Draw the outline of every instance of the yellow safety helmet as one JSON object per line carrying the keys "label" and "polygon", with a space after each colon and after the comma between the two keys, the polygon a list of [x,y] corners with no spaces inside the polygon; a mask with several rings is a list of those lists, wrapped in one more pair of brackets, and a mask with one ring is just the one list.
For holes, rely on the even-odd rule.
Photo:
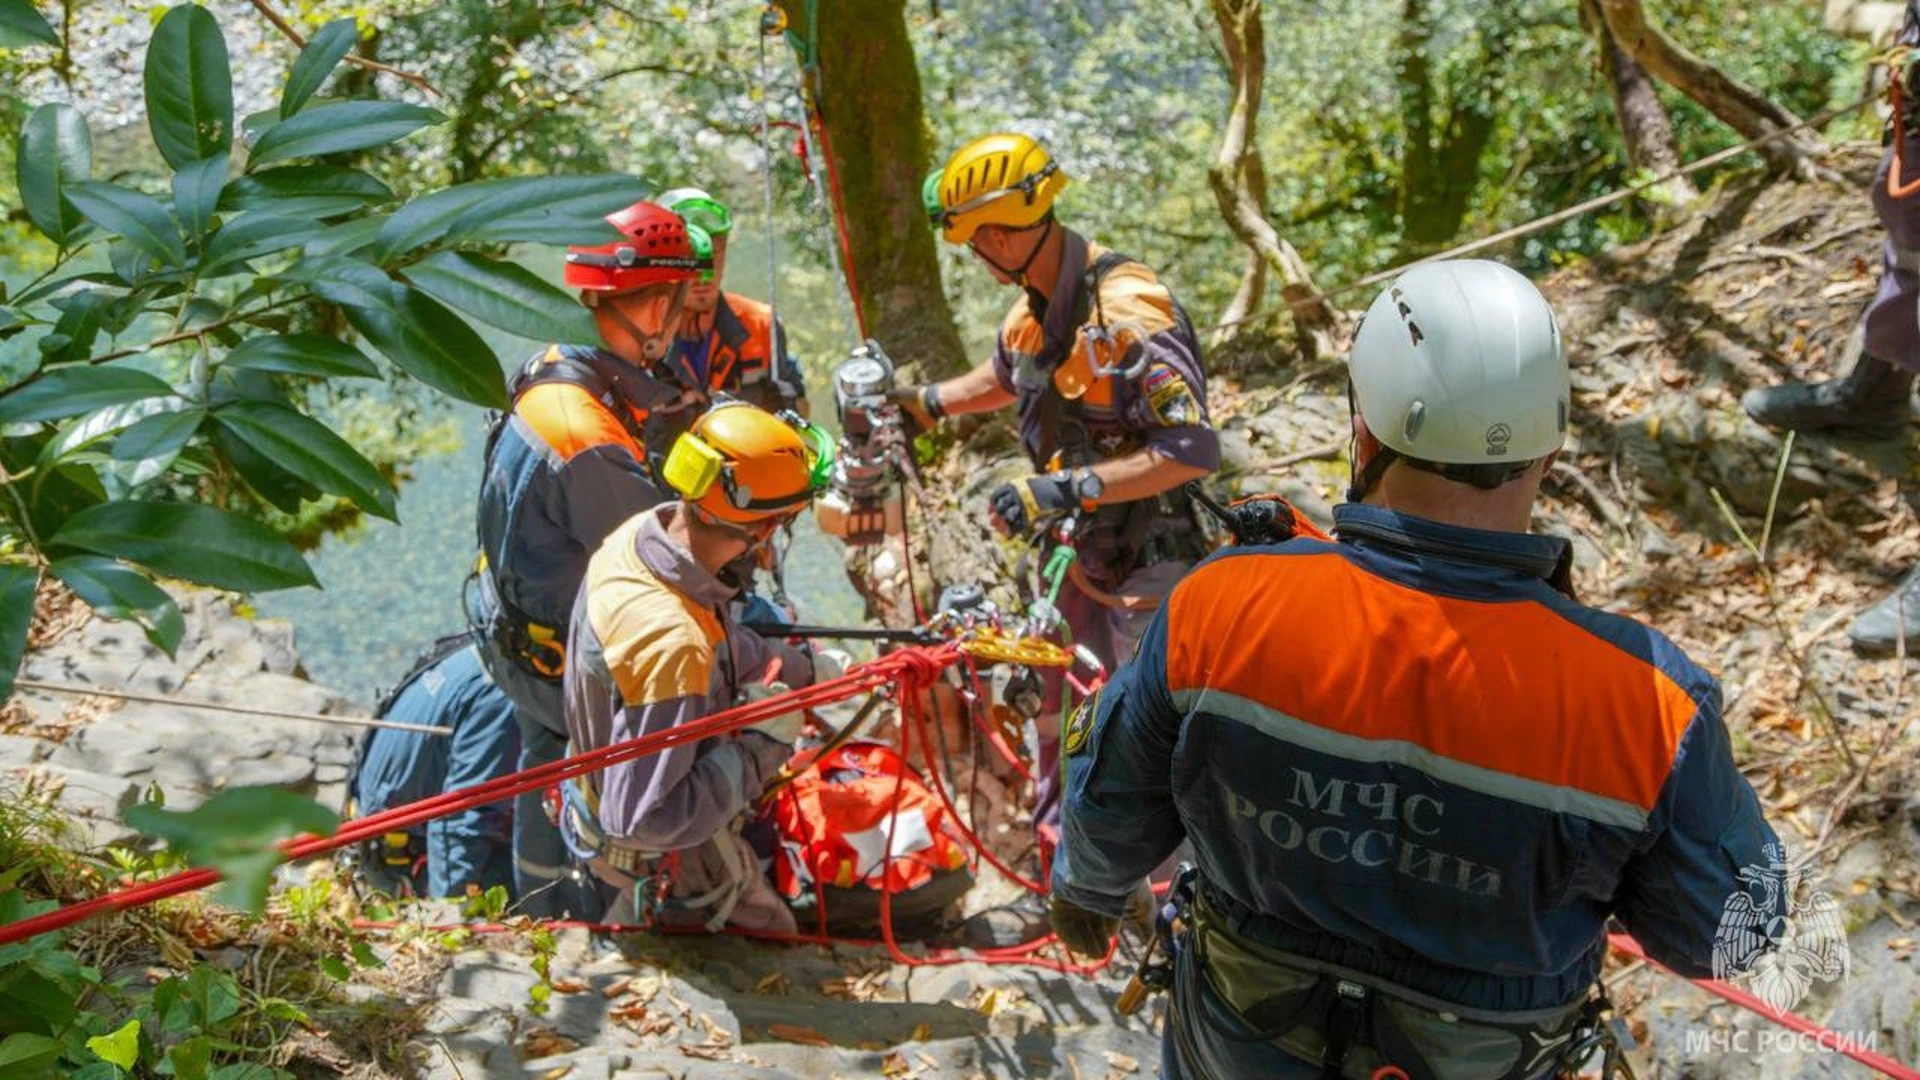
{"label": "yellow safety helmet", "polygon": [[1068,176],[1039,142],[1024,134],[998,133],[976,139],[952,154],[941,172],[938,191],[940,211],[937,223],[942,227],[944,240],[957,244],[966,244],[980,226],[991,225],[1017,229],[1035,225],[1051,213],[1055,198],[1068,185]]}
{"label": "yellow safety helmet", "polygon": [[676,440],[661,471],[665,481],[689,503],[728,523],[749,524],[798,512],[824,484],[832,469],[833,438],[790,411],[777,416],[739,400],[719,401]]}

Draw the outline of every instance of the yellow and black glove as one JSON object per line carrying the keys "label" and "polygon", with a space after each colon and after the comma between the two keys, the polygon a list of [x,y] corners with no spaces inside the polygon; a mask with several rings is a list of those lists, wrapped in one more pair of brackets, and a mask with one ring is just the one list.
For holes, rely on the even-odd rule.
{"label": "yellow and black glove", "polygon": [[1000,484],[989,495],[988,504],[990,519],[995,528],[1005,536],[1026,536],[1046,517],[1064,514],[1081,507],[1083,502],[1072,473],[1063,470]]}

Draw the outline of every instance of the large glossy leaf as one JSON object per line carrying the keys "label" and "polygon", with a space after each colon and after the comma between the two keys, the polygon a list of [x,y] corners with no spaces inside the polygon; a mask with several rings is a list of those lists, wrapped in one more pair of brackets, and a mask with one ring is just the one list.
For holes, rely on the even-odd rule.
{"label": "large glossy leaf", "polygon": [[150,642],[171,656],[175,652],[185,630],[181,612],[170,596],[144,575],[113,559],[92,555],[76,555],[54,561],[48,569],[94,610],[107,618],[131,620],[139,624]]}
{"label": "large glossy leaf", "polygon": [[489,180],[457,185],[411,200],[392,214],[379,234],[375,253],[383,261],[441,239],[453,223],[508,181]]}
{"label": "large glossy leaf", "polygon": [[626,174],[601,174],[582,177],[535,177],[488,180],[459,185],[416,199],[395,213],[380,238],[380,257],[390,258],[444,238],[458,241],[479,240],[483,231],[509,222],[509,231],[562,230],[570,237],[559,242],[600,242],[615,236],[600,218],[647,196],[650,186]]}
{"label": "large glossy leaf", "polygon": [[304,246],[304,253],[310,258],[338,255],[343,256],[354,255],[363,251],[373,244],[388,218],[387,214],[368,214],[329,225],[324,231],[309,237]]}
{"label": "large glossy leaf", "polygon": [[226,369],[245,369],[285,374],[324,377],[378,377],[379,369],[362,352],[347,344],[326,336],[314,334],[292,334],[288,335],[263,335],[250,338],[227,354],[223,364]]}
{"label": "large glossy leaf", "polygon": [[515,178],[501,182],[500,186],[454,221],[448,229],[448,239],[457,242],[482,239],[484,234],[498,230],[502,222],[563,224],[576,229],[588,224],[606,229],[601,219],[649,195],[649,185],[628,174],[600,174],[587,176]]}
{"label": "large glossy leaf", "polygon": [[173,388],[157,377],[136,369],[113,366],[78,365],[52,369],[34,381],[0,394],[0,424],[57,419],[82,414],[105,406],[173,393]]}
{"label": "large glossy leaf", "polygon": [[311,37],[292,67],[278,108],[282,120],[295,115],[324,83],[328,76],[352,47],[357,37],[357,21],[350,17],[329,22]]}
{"label": "large glossy leaf", "polygon": [[199,264],[201,277],[221,276],[238,270],[249,260],[298,246],[323,228],[320,223],[309,218],[281,216],[267,211],[252,211],[227,220],[207,242]]}
{"label": "large glossy leaf", "polygon": [[176,266],[184,263],[186,254],[178,228],[163,204],[148,195],[110,183],[89,182],[69,185],[66,189],[67,199],[89,219],[110,233],[120,235],[161,262]]}
{"label": "large glossy leaf", "polygon": [[407,268],[404,273],[412,284],[435,298],[490,325],[532,340],[565,343],[594,344],[600,338],[591,314],[576,300],[518,265],[460,252],[442,251]]}
{"label": "large glossy leaf", "polygon": [[347,442],[316,421],[293,409],[268,403],[247,401],[222,406],[214,411],[213,418],[235,436],[283,468],[325,492],[349,498],[364,511],[395,521],[395,491],[378,470]]}
{"label": "large glossy leaf", "polygon": [[209,430],[210,442],[258,498],[283,513],[291,515],[298,514],[303,502],[320,498],[323,494],[317,487],[288,471],[221,425],[212,425]]}
{"label": "large glossy leaf", "polygon": [[389,282],[386,297],[379,305],[346,306],[347,319],[374,347],[422,382],[469,402],[489,408],[504,409],[507,403],[504,381],[497,357],[481,337],[456,315],[427,296],[407,286]]}
{"label": "large glossy leaf", "polygon": [[216,869],[226,878],[217,896],[225,903],[258,912],[263,909],[273,870],[283,859],[278,844],[302,834],[329,835],[340,825],[338,816],[307,797],[271,788],[238,788],[220,792],[190,812],[172,811],[146,802],[132,807],[124,814],[128,825],[164,840],[194,865]]}
{"label": "large glossy leaf", "polygon": [[389,303],[394,282],[383,270],[364,261],[348,257],[329,256],[324,258],[303,259],[287,269],[284,274],[287,279],[306,283],[319,298],[346,307],[381,307]]}
{"label": "large glossy leaf", "polygon": [[318,584],[307,562],[284,540],[254,521],[208,506],[144,501],[121,501],[91,507],[72,516],[49,540],[51,546],[117,557],[166,575],[243,593]]}
{"label": "large glossy leaf", "polygon": [[535,243],[547,245],[571,245],[592,246],[616,242],[621,235],[600,216],[564,215],[525,213],[489,220],[466,231],[460,238],[460,242],[498,244],[505,243]]}
{"label": "large glossy leaf", "polygon": [[444,122],[444,116],[433,110],[404,103],[383,101],[348,101],[319,105],[284,120],[264,130],[249,152],[249,168],[275,161],[371,148],[393,142],[429,125]]}
{"label": "large glossy leaf", "polygon": [[330,217],[366,206],[394,200],[394,193],[378,179],[358,170],[331,165],[314,163],[283,166],[236,178],[228,184],[222,198],[221,208],[225,210],[264,210],[276,215]]}
{"label": "large glossy leaf", "polygon": [[141,461],[177,454],[190,440],[206,415],[203,409],[195,407],[157,413],[144,417],[127,427],[113,443],[112,457],[121,461]]}
{"label": "large glossy leaf", "polygon": [[155,29],[147,51],[144,78],[146,103],[154,142],[169,165],[175,168],[228,151],[232,144],[234,120],[232,81],[227,47],[216,19],[206,9],[194,4],[181,4],[168,11]]}
{"label": "large glossy leaf", "polygon": [[149,397],[131,402],[107,406],[91,412],[64,426],[54,439],[50,440],[40,456],[41,462],[52,462],[84,450],[91,445],[133,426],[145,419],[178,410],[186,404],[185,399],[174,395]]}
{"label": "large glossy leaf", "polygon": [[17,146],[16,177],[23,206],[35,227],[57,244],[65,245],[84,224],[79,211],[63,201],[67,185],[90,180],[92,156],[91,136],[83,113],[68,104],[47,104],[35,109],[23,127]]}
{"label": "large glossy leaf", "polygon": [[42,44],[58,44],[61,38],[30,0],[0,0],[0,48],[11,48]]}
{"label": "large glossy leaf", "polygon": [[204,236],[211,227],[223,189],[229,165],[229,154],[221,152],[209,157],[180,167],[173,176],[172,187],[176,212],[180,221],[190,235],[197,239]]}
{"label": "large glossy leaf", "polygon": [[25,651],[34,608],[34,599],[39,577],[38,568],[20,563],[0,563],[0,701],[5,701],[11,694]]}

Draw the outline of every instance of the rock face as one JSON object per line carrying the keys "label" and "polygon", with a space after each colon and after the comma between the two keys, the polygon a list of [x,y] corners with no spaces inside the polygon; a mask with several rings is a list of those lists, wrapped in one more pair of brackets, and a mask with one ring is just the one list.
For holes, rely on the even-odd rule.
{"label": "rock face", "polygon": [[152,646],[133,624],[93,619],[29,656],[22,675],[29,680],[177,698],[176,704],[160,704],[23,689],[17,696],[8,735],[0,735],[0,770],[58,793],[56,804],[73,814],[93,845],[128,842],[135,835],[120,821],[123,811],[149,787],[158,787],[170,807],[189,808],[227,787],[267,785],[307,794],[336,808],[344,802],[344,781],[359,729],[303,720],[202,710],[185,703],[192,699],[279,712],[357,715],[341,695],[299,677],[290,624],[255,620],[237,614],[232,598],[194,589],[177,594],[187,628],[174,659]]}

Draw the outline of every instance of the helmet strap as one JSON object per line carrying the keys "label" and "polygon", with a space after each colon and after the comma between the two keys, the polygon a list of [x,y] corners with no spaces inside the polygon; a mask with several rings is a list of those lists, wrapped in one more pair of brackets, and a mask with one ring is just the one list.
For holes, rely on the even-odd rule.
{"label": "helmet strap", "polygon": [[602,305],[610,316],[640,347],[642,365],[650,364],[664,358],[672,346],[689,285],[686,280],[675,283],[675,289],[659,330],[651,333],[644,330],[615,302]]}
{"label": "helmet strap", "polygon": [[1003,266],[988,256],[977,247],[973,247],[974,254],[998,272],[1009,277],[1015,285],[1025,288],[1030,288],[1026,273],[1038,257],[1054,227],[1055,219],[1050,210],[1044,220],[1044,226],[1039,238],[1035,243],[1022,263],[1016,269]]}
{"label": "helmet strap", "polygon": [[[1352,471],[1346,501],[1357,503],[1364,501],[1367,495],[1377,486],[1387,470],[1400,456],[1397,451],[1381,443],[1378,451],[1362,465]],[[1350,461],[1357,460],[1357,439],[1349,455]]]}

